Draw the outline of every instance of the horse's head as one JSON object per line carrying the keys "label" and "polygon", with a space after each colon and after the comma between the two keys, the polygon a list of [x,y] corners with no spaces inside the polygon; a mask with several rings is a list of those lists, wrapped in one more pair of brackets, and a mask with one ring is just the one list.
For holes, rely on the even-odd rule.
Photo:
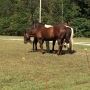
{"label": "horse's head", "polygon": [[68,21],[64,23],[64,25],[69,26],[71,26],[69,22]]}
{"label": "horse's head", "polygon": [[26,44],[28,41],[29,43],[30,37],[29,35],[26,30],[24,33],[24,43]]}
{"label": "horse's head", "polygon": [[29,42],[32,43],[32,41],[30,39],[30,33],[27,31],[25,31],[24,34],[24,42],[25,44]]}

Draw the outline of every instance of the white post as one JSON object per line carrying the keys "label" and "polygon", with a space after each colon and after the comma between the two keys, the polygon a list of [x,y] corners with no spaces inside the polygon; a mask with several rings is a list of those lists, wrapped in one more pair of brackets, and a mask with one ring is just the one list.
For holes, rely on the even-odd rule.
{"label": "white post", "polygon": [[41,24],[41,0],[40,1],[40,6],[39,17],[39,21]]}

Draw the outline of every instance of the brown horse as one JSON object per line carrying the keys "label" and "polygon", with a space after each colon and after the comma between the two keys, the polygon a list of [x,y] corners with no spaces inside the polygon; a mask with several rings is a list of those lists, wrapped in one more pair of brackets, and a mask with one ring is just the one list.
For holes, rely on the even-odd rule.
{"label": "brown horse", "polygon": [[[71,34],[70,38],[69,43],[65,42],[67,41],[65,40],[64,39],[63,46],[68,48],[67,49],[71,54],[73,51],[73,28],[71,27],[69,22],[66,22],[62,24],[66,27],[66,29],[67,33],[66,31],[67,35],[69,34],[68,30],[71,29]],[[57,41],[53,41],[52,46],[53,46],[52,49],[54,51],[55,42]]]}
{"label": "brown horse", "polygon": [[[34,30],[36,28],[46,26],[44,24],[33,21],[30,25],[28,29],[27,27],[27,30]],[[33,51],[36,51],[37,49],[37,44],[38,40],[37,37],[34,37],[34,40],[32,41],[29,39],[28,38],[28,42],[33,42]],[[50,52],[49,45],[49,41],[46,41],[46,48],[47,52]]]}
{"label": "brown horse", "polygon": [[[66,28],[63,24],[57,24],[59,25],[54,25],[54,26],[50,28],[40,27],[36,28],[33,30],[29,30],[25,31],[24,36],[24,43],[26,43],[29,38],[32,37],[37,37],[38,40],[40,44],[41,52],[44,53],[43,46],[43,42],[46,41],[50,41],[57,40],[58,44],[58,50],[57,55],[61,54],[62,50],[63,42],[65,38],[65,42],[69,43],[71,34],[71,29],[68,28],[68,30],[67,30],[67,26]],[[67,31],[69,32],[67,35]]]}
{"label": "brown horse", "polygon": [[[71,35],[70,42],[68,43],[65,42],[65,39],[63,45],[65,47],[67,47],[68,51],[71,52],[72,49],[73,51],[73,28],[70,27],[70,23],[69,22],[65,22],[64,24],[67,28],[67,31],[69,27],[70,28],[72,32]],[[46,25],[46,23],[44,26],[44,24],[33,21],[32,24],[31,24],[29,29],[32,30],[35,28],[45,26],[43,27],[49,28],[54,26],[50,25]],[[36,37],[34,37],[33,46],[33,51],[36,50],[37,50],[37,43],[38,41]],[[50,52],[49,43],[49,41],[46,41],[46,46],[47,52]],[[56,43],[55,39],[52,44],[52,51],[54,51],[55,41]],[[35,49],[34,47],[35,45]],[[71,46],[71,50],[70,49]],[[68,35],[68,32],[67,33]]]}

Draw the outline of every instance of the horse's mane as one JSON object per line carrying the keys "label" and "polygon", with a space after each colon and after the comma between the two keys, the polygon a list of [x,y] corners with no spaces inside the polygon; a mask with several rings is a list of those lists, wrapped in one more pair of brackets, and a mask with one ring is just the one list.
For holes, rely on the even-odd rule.
{"label": "horse's mane", "polygon": [[27,29],[31,30],[35,28],[34,27],[33,25],[30,25]]}

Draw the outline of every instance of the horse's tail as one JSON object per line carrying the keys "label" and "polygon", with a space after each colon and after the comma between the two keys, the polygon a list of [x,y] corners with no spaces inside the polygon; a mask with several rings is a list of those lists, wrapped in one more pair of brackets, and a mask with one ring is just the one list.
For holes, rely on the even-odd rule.
{"label": "horse's tail", "polygon": [[72,46],[72,51],[73,49],[73,38],[74,32],[72,27],[71,29],[71,33],[70,42]]}

